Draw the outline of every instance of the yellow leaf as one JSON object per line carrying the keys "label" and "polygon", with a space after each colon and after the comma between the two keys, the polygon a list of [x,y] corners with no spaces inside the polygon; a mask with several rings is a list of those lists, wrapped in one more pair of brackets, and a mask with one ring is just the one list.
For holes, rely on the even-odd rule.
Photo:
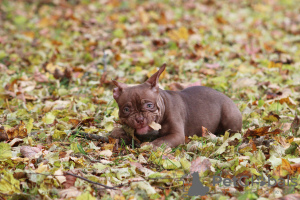
{"label": "yellow leaf", "polygon": [[170,38],[171,39],[177,41],[184,40],[184,41],[188,40],[189,36],[188,30],[184,27],[182,27],[176,30],[173,30],[168,33],[168,35]]}
{"label": "yellow leaf", "polygon": [[52,18],[45,18],[47,17],[43,18],[37,23],[39,24],[37,24],[39,28],[44,28],[55,24],[55,20]]}
{"label": "yellow leaf", "polygon": [[280,177],[284,177],[288,175],[292,175],[294,172],[290,164],[286,159],[282,158],[282,164],[275,169],[274,171],[274,175]]}
{"label": "yellow leaf", "polygon": [[54,134],[52,135],[53,139],[64,139],[67,135],[64,131],[60,131],[56,129],[55,131],[54,129]]}
{"label": "yellow leaf", "polygon": [[35,35],[35,33],[31,31],[27,31],[22,34],[31,39],[34,39]]}
{"label": "yellow leaf", "polygon": [[116,118],[120,117],[119,116],[118,113],[118,109],[116,109],[110,114]]}
{"label": "yellow leaf", "polygon": [[147,24],[149,22],[149,18],[148,13],[143,9],[145,8],[140,7],[138,10],[138,15],[139,13],[140,20],[143,24]]}
{"label": "yellow leaf", "polygon": [[0,179],[0,192],[6,194],[10,194],[19,193],[21,192],[20,187],[20,182],[13,177],[13,174],[9,173],[8,172],[3,170],[3,171],[0,172],[0,174],[3,174]]}
{"label": "yellow leaf", "polygon": [[77,197],[76,200],[88,200],[86,199],[91,200],[96,200],[96,198],[91,195],[90,192],[89,193],[88,191],[84,193]]}
{"label": "yellow leaf", "polygon": [[55,117],[50,111],[49,113],[45,113],[47,114],[42,118],[42,121],[46,124],[52,124],[54,122],[55,118]]}
{"label": "yellow leaf", "polygon": [[46,67],[47,71],[48,71],[52,74],[54,74],[55,70],[57,69],[61,72],[65,71],[64,70],[63,68],[59,66],[52,63],[48,63]]}
{"label": "yellow leaf", "polygon": [[35,172],[39,173],[43,173],[48,171],[48,165],[46,164],[45,166],[42,162],[35,171]]}
{"label": "yellow leaf", "polygon": [[12,157],[12,155],[11,146],[7,143],[5,143],[1,142],[0,145],[0,161],[4,161]]}
{"label": "yellow leaf", "polygon": [[32,118],[31,117],[26,125],[27,133],[28,134],[30,134],[33,127],[33,123],[34,119]]}
{"label": "yellow leaf", "polygon": [[105,127],[105,128],[108,132],[113,130],[114,126],[113,127],[113,123],[108,123]]}
{"label": "yellow leaf", "polygon": [[276,63],[272,61],[270,61],[268,65],[268,68],[281,68],[282,67],[282,63]]}

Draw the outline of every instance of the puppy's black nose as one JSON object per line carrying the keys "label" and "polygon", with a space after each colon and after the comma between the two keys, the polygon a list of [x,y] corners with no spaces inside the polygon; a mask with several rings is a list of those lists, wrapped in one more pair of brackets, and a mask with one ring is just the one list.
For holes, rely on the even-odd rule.
{"label": "puppy's black nose", "polygon": [[136,117],[136,121],[138,124],[142,124],[144,121],[144,117],[140,116],[138,117]]}

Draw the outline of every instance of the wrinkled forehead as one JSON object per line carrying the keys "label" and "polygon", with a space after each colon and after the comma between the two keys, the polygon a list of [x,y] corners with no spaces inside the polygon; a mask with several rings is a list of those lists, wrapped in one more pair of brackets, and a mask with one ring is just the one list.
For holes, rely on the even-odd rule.
{"label": "wrinkled forehead", "polygon": [[157,98],[157,94],[147,87],[146,87],[143,85],[139,85],[137,86],[129,87],[124,89],[123,93],[121,94],[119,99],[119,103],[123,104],[127,102],[137,103],[141,103],[143,101],[141,100],[146,100],[150,101],[155,102]]}

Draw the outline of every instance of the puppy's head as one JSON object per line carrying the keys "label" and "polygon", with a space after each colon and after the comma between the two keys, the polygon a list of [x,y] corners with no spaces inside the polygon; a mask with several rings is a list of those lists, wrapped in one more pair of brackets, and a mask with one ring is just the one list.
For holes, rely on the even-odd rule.
{"label": "puppy's head", "polygon": [[118,104],[119,108],[119,116],[121,123],[125,124],[129,126],[135,130],[136,134],[141,135],[146,134],[152,130],[149,126],[153,121],[157,122],[160,113],[159,112],[157,102],[159,94],[159,88],[158,83],[159,77],[165,69],[166,65],[167,64],[163,64],[159,70],[154,74],[144,83],[136,86],[130,87],[123,83],[118,82],[113,80],[113,83],[117,86],[113,91],[113,96]]}

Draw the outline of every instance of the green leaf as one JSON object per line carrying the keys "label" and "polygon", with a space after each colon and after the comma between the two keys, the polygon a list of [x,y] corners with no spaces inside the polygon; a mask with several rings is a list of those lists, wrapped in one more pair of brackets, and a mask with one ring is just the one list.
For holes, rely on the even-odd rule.
{"label": "green leaf", "polygon": [[7,143],[5,143],[1,142],[0,145],[0,161],[4,161],[12,157],[12,155],[11,146]]}
{"label": "green leaf", "polygon": [[96,200],[97,198],[92,196],[90,193],[91,192],[86,191],[86,192],[77,197],[76,196],[76,200]]}
{"label": "green leaf", "polygon": [[21,193],[20,186],[20,182],[14,178],[12,173],[8,172],[9,171],[2,170],[1,172],[0,170],[0,174],[2,174],[0,180],[0,193],[8,194]]}
{"label": "green leaf", "polygon": [[46,115],[42,118],[44,119],[42,119],[45,124],[52,124],[53,123],[55,119],[55,115],[52,114],[52,112],[48,112],[50,113],[46,113]]}

